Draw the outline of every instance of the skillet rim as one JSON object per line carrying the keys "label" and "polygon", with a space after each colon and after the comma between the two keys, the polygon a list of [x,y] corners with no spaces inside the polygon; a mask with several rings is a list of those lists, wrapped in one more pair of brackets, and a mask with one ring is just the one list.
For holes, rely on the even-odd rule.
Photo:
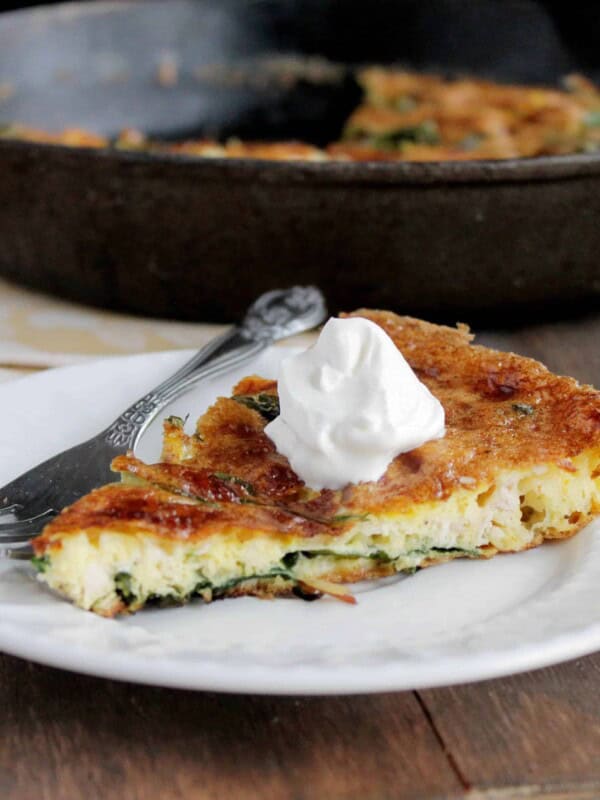
{"label": "skillet rim", "polygon": [[413,185],[458,184],[472,185],[510,183],[545,182],[600,176],[600,152],[512,159],[422,162],[395,161],[381,162],[288,160],[284,161],[250,158],[203,157],[179,153],[164,153],[132,151],[103,148],[75,147],[51,143],[31,142],[15,139],[0,139],[0,165],[4,156],[12,154],[30,156],[33,161],[78,168],[88,164],[107,164],[158,174],[161,170],[193,175],[195,180],[234,180],[244,182],[277,183],[294,182],[339,185],[366,184],[381,184],[393,186]]}

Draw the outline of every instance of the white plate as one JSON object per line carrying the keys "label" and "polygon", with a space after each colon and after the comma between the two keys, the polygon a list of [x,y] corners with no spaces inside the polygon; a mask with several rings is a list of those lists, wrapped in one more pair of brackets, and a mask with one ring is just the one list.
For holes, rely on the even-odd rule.
{"label": "white plate", "polygon": [[[249,598],[227,600],[204,606],[199,601],[183,608],[143,611],[129,618],[108,621],[79,610],[56,597],[35,580],[27,563],[0,562],[0,649],[47,664],[101,676],[166,686],[259,693],[344,693],[410,689],[484,679],[555,663],[594,651],[600,647],[600,529],[596,523],[572,539],[516,555],[499,556],[489,561],[458,561],[401,578],[357,587],[359,605],[349,606],[327,598],[313,604],[283,599],[270,602]],[[0,484],[62,448],[76,443],[107,425],[120,410],[178,367],[190,354],[178,352],[113,359],[46,372],[0,388]],[[255,372],[274,378],[285,348],[274,348],[246,367],[201,385],[166,411],[195,419],[219,394],[227,394],[238,377]],[[157,459],[161,432],[158,423],[149,431],[140,448],[142,458]]]}

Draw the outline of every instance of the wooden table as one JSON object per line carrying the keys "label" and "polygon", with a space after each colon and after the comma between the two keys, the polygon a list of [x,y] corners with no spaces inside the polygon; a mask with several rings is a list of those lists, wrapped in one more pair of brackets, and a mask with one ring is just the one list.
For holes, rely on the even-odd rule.
{"label": "wooden table", "polygon": [[[500,680],[445,689],[367,696],[318,698],[289,698],[217,695],[150,688],[69,674],[9,657],[0,657],[0,800],[255,800],[385,800],[389,798],[481,798],[499,800],[523,798],[600,798],[600,658],[600,653],[565,665]],[[484,335],[480,341],[540,358],[553,369],[600,386],[600,316],[576,321]]]}

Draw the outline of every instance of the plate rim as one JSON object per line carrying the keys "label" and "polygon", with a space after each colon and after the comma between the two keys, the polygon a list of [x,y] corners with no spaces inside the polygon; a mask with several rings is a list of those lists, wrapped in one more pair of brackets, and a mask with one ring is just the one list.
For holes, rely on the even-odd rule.
{"label": "plate rim", "polygon": [[[568,661],[594,652],[600,648],[600,616],[596,615],[589,623],[570,632],[560,632],[516,649],[502,649],[468,653],[459,657],[452,655],[417,662],[419,678],[403,669],[398,659],[366,669],[364,662],[324,667],[320,664],[280,665],[236,663],[232,666],[224,662],[211,661],[201,664],[181,660],[168,654],[154,661],[139,653],[103,652],[75,643],[66,649],[60,640],[53,642],[50,635],[36,635],[30,640],[19,634],[19,623],[0,621],[0,651],[46,665],[94,676],[149,685],[191,690],[270,695],[304,695],[361,694],[431,688],[492,679]],[[173,359],[183,359],[191,350],[169,350],[152,353],[109,357],[53,369],[15,380],[0,386],[0,401],[18,385],[21,391],[64,375],[105,366],[126,362],[150,362],[158,357],[168,363]],[[592,535],[600,535],[600,521],[588,525]],[[110,619],[109,624],[120,624]]]}

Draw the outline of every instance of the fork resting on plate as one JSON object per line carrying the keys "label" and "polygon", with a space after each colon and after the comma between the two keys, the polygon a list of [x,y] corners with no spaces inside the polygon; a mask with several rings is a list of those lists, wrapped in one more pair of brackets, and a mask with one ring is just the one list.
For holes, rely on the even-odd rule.
{"label": "fork resting on plate", "polygon": [[0,522],[0,557],[28,558],[31,552],[29,542],[59,512],[91,490],[116,479],[109,466],[114,457],[134,449],[142,434],[151,422],[169,403],[203,378],[215,376],[249,361],[275,341],[314,328],[324,320],[327,312],[323,296],[317,287],[295,287],[283,290],[274,290],[261,295],[249,308],[242,322],[211,341],[170,377],[130,406],[107,428],[91,439],[59,453],[23,474],[0,489],[0,516],[6,519]]}

